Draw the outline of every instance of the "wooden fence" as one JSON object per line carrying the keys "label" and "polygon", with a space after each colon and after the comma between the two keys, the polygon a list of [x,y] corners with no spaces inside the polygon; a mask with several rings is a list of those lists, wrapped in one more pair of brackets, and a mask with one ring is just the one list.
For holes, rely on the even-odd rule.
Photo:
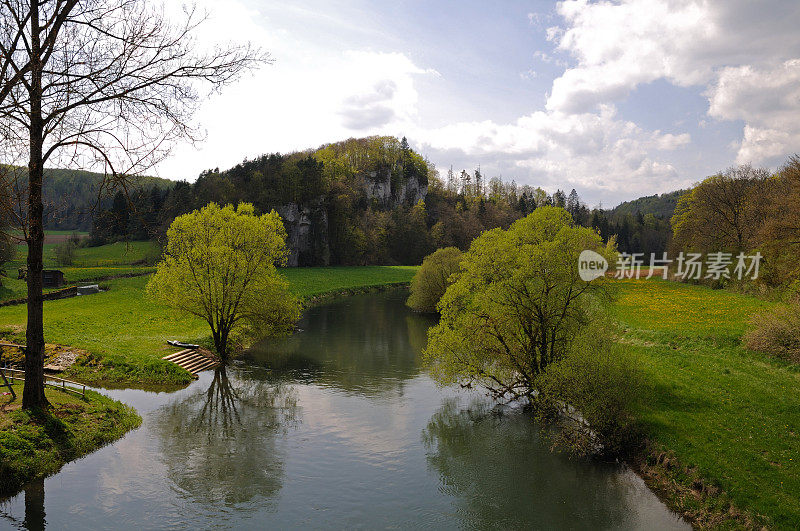
{"label": "wooden fence", "polygon": [[[72,393],[85,399],[86,397],[86,386],[83,384],[45,374],[44,376],[45,382],[45,386],[61,390],[68,393]],[[0,368],[0,373],[10,373],[8,379],[12,381],[24,381],[24,371],[16,369],[6,368]],[[53,381],[57,383],[51,383],[50,381]]]}

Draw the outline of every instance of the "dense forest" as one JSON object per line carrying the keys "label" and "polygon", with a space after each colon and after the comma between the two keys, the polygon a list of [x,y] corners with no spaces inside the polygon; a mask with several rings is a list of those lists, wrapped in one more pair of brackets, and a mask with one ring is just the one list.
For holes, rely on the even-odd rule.
{"label": "dense forest", "polygon": [[[45,169],[43,191],[45,204],[44,221],[45,228],[51,230],[69,230],[88,231],[92,226],[94,213],[110,207],[113,189],[104,188],[105,175],[87,171],[56,169]],[[167,179],[146,177],[137,177],[132,182],[133,190],[146,189],[155,189],[164,192],[173,186],[173,182]]]}
{"label": "dense forest", "polygon": [[658,195],[646,196],[630,201],[623,202],[611,211],[617,215],[635,215],[640,212],[642,215],[653,214],[655,217],[667,219],[671,218],[673,214],[680,196],[684,194],[687,190],[680,190]]}
{"label": "dense forest", "polygon": [[224,203],[252,202],[258,211],[278,210],[285,222],[292,254],[290,265],[417,264],[434,249],[453,246],[463,249],[484,230],[507,226],[544,204],[565,207],[579,225],[596,227],[604,238],[616,235],[620,250],[631,252],[664,252],[672,235],[669,223],[679,192],[627,202],[612,210],[589,208],[574,190],[549,193],[540,188],[486,176],[479,169],[441,172],[411,148],[405,138],[376,136],[326,144],[316,149],[286,154],[274,153],[245,161],[227,170],[212,169],[203,172],[193,184],[145,177],[133,182],[127,189],[99,195],[100,174],[49,169],[48,197],[52,198],[46,222],[47,229],[91,230],[91,243],[101,244],[119,240],[162,239],[173,218],[213,202]]}

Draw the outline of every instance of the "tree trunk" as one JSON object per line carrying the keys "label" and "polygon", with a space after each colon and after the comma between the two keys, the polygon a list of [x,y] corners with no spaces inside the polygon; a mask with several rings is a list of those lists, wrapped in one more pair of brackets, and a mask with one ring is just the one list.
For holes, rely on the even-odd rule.
{"label": "tree trunk", "polygon": [[43,408],[48,406],[44,391],[44,352],[45,348],[43,328],[43,223],[42,183],[43,175],[43,124],[41,104],[42,89],[41,80],[42,68],[40,52],[38,2],[34,0],[31,3],[31,45],[33,62],[31,72],[30,96],[31,102],[29,180],[28,202],[27,315],[25,362],[25,378],[22,407],[26,409]]}
{"label": "tree trunk", "polygon": [[223,361],[227,361],[227,340],[228,334],[223,330],[216,330],[212,329],[212,335],[214,343],[215,349],[217,353]]}

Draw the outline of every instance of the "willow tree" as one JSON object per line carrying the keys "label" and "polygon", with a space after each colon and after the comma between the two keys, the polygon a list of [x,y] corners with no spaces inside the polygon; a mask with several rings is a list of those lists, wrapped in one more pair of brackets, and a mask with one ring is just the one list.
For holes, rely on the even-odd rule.
{"label": "willow tree", "polygon": [[279,215],[274,212],[257,216],[251,204],[242,203],[237,208],[212,204],[175,219],[168,230],[164,257],[147,286],[147,293],[181,312],[201,318],[209,325],[216,351],[225,360],[230,354],[232,336],[258,338],[283,334],[291,331],[300,314],[299,301],[288,291],[288,282],[277,272],[276,265],[285,265],[288,254],[285,229]]}
{"label": "willow tree", "polygon": [[42,286],[43,220],[43,173],[45,165],[102,171],[108,177],[101,188],[118,188],[127,191],[129,176],[140,174],[164,158],[176,139],[197,140],[200,136],[192,118],[199,102],[208,94],[237,79],[243,71],[269,60],[267,55],[247,45],[200,50],[194,36],[204,17],[188,9],[175,19],[167,16],[164,8],[141,0],[6,0],[0,6],[0,160],[19,169],[5,172],[3,185],[16,194],[15,222],[22,230],[28,246],[28,307],[23,408],[46,407],[43,380],[44,339]]}
{"label": "willow tree", "polygon": [[407,304],[410,308],[416,311],[430,313],[436,312],[436,306],[448,287],[451,283],[451,277],[459,271],[459,264],[464,254],[456,247],[447,247],[437,250],[424,258],[421,266],[417,271],[412,279],[410,293]]}
{"label": "willow tree", "polygon": [[527,217],[517,221],[507,230],[498,228],[485,232],[474,241],[460,262],[460,272],[454,283],[448,287],[438,306],[441,316],[440,322],[429,331],[429,344],[423,354],[435,378],[442,383],[480,384],[500,398],[531,398],[535,395],[537,378],[553,363],[569,353],[575,339],[590,319],[593,304],[605,297],[605,280],[601,278],[587,282],[580,278],[578,267],[579,254],[584,250],[593,250],[613,262],[615,254],[614,242],[604,245],[599,235],[591,229],[573,225],[570,215],[561,208],[546,206],[537,209]]}

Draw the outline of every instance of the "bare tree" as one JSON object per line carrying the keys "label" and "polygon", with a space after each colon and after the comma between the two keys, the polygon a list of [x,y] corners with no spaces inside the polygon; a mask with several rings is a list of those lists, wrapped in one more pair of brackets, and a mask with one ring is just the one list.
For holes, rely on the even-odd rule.
{"label": "bare tree", "polygon": [[28,311],[23,408],[46,407],[43,382],[44,339],[42,286],[43,220],[43,171],[45,165],[100,170],[107,176],[101,188],[117,187],[127,192],[129,177],[141,174],[165,157],[176,139],[198,140],[200,135],[191,118],[203,98],[238,78],[244,71],[269,61],[268,55],[249,45],[218,47],[202,52],[194,35],[205,17],[187,8],[178,19],[166,16],[165,9],[142,0],[3,0],[0,5],[0,136],[3,161],[8,164],[2,177],[18,199],[13,214],[28,245]]}

